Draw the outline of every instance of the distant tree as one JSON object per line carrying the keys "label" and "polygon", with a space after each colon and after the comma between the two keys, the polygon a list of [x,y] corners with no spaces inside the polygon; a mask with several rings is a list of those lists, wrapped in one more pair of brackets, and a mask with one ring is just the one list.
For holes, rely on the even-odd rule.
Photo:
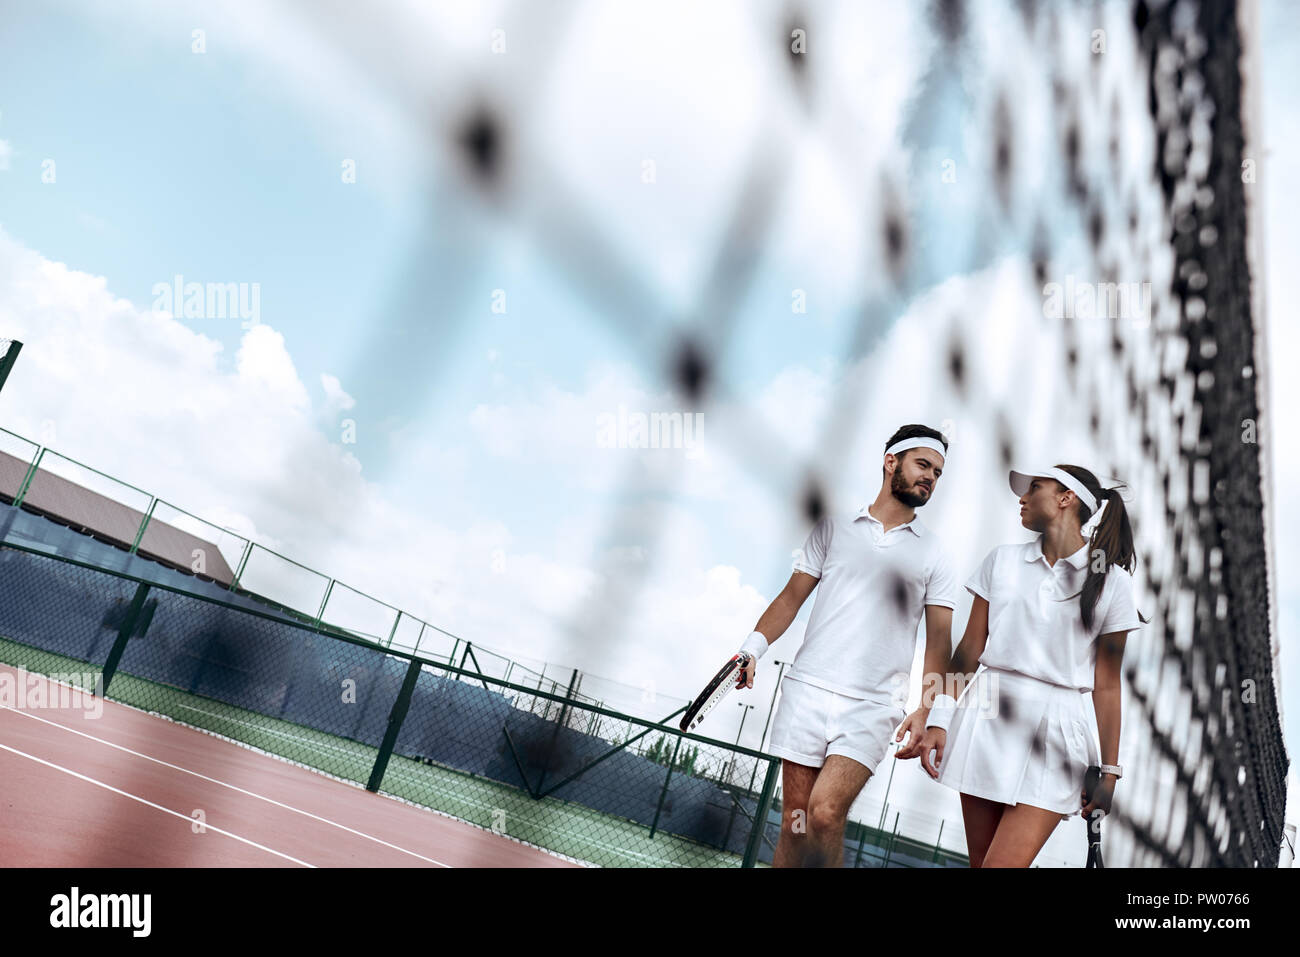
{"label": "distant tree", "polygon": [[[665,766],[669,765],[672,760],[673,752],[672,743],[665,737],[661,735],[646,751],[643,756],[650,760]],[[675,771],[691,775],[696,774],[695,767],[699,754],[699,748],[697,744],[685,752],[679,751],[677,760],[673,767]]]}

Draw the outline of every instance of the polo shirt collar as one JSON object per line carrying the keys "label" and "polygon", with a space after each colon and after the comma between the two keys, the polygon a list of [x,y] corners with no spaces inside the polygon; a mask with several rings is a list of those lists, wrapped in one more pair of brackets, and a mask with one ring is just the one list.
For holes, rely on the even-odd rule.
{"label": "polo shirt collar", "polygon": [[[906,528],[919,538],[924,536],[925,528],[921,522],[918,515],[914,514],[913,519],[909,522],[894,528]],[[855,519],[865,518],[879,525],[883,528],[883,523],[870,514],[868,510],[869,506],[865,505],[859,511]]]}
{"label": "polo shirt collar", "polygon": [[[1024,558],[1025,562],[1033,562],[1041,559],[1046,565],[1046,560],[1042,549],[1043,535],[1041,532],[1037,539],[1026,544]],[[1081,570],[1086,567],[1088,558],[1088,545],[1086,541],[1075,553],[1061,558],[1076,570]]]}

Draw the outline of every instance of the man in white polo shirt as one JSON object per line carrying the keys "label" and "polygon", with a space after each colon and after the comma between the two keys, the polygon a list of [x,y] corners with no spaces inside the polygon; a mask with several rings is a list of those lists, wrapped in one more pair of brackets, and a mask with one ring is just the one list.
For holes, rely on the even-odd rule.
{"label": "man in white polo shirt", "polygon": [[[951,650],[951,622],[959,585],[940,539],[921,523],[914,510],[930,501],[943,469],[947,443],[940,432],[922,425],[907,425],[886,442],[882,483],[875,500],[852,516],[823,516],[809,535],[796,560],[790,581],[761,617],[742,649],[757,658],[786,631],[810,592],[821,583],[803,643],[781,685],[781,700],[774,717],[768,752],[783,758],[782,825],[773,866],[843,866],[843,831],[849,809],[887,750],[890,736],[924,732],[925,712],[905,717],[903,708],[923,607],[926,621],[925,671],[938,675],[945,670]],[[744,675],[747,687],[753,687],[753,664]]]}

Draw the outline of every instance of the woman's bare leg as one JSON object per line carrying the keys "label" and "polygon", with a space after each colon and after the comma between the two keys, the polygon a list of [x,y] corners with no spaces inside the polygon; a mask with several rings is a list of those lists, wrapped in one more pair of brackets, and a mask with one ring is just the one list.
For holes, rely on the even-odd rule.
{"label": "woman's bare leg", "polygon": [[993,840],[1004,811],[1008,805],[963,793],[960,796],[971,869],[984,866],[986,854]]}
{"label": "woman's bare leg", "polygon": [[1029,867],[1061,820],[1061,813],[1025,804],[1018,804],[1006,808],[998,825],[992,842],[984,856],[983,867]]}

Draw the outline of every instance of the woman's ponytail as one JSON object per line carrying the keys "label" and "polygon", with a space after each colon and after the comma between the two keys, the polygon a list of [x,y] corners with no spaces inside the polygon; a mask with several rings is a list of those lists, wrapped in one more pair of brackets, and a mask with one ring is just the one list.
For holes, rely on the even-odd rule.
{"label": "woman's ponytail", "polygon": [[[1077,466],[1058,465],[1081,481],[1097,500],[1101,515],[1093,530],[1088,546],[1087,576],[1079,596],[1083,624],[1088,631],[1092,629],[1096,604],[1102,593],[1106,577],[1112,565],[1117,565],[1130,573],[1134,570],[1136,559],[1131,525],[1118,487],[1103,489],[1095,476],[1087,470]],[[1093,516],[1093,512],[1081,500],[1078,504],[1078,516],[1082,528]],[[1139,619],[1145,623],[1150,621],[1139,613]]]}

